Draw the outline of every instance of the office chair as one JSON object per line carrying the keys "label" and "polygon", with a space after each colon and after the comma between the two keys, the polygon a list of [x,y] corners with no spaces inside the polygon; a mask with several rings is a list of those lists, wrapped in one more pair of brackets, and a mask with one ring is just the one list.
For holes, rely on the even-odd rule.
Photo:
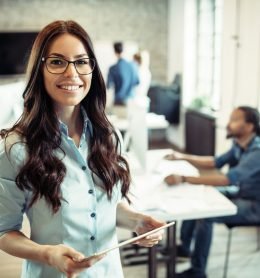
{"label": "office chair", "polygon": [[256,227],[257,229],[257,251],[260,250],[260,222],[256,222],[254,223],[250,223],[244,224],[246,223],[229,224],[225,224],[228,229],[228,239],[226,252],[224,268],[223,278],[227,278],[228,264],[230,251],[232,235],[232,231],[234,228],[243,227]]}

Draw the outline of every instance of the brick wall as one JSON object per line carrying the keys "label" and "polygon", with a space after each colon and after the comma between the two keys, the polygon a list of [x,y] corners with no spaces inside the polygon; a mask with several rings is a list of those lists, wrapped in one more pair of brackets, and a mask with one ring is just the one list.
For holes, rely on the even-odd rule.
{"label": "brick wall", "polygon": [[105,40],[114,41],[120,40],[125,41],[135,41],[143,49],[147,49],[150,53],[151,65],[150,67],[152,72],[153,80],[162,82],[166,81],[167,73],[167,57],[168,0],[73,0],[0,0],[0,31],[37,31],[50,22],[59,19],[73,19],[80,23],[89,33],[93,41]]}

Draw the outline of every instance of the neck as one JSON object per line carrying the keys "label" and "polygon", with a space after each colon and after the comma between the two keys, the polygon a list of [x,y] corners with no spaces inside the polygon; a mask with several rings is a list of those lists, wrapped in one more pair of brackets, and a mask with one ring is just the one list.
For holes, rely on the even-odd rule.
{"label": "neck", "polygon": [[82,121],[80,114],[80,105],[76,106],[70,106],[62,109],[58,109],[57,114],[58,114],[58,118],[65,124],[67,125],[68,129],[70,135],[79,132],[80,129],[81,131]]}
{"label": "neck", "polygon": [[237,143],[241,148],[246,149],[248,145],[256,134],[254,133],[252,133],[250,134],[240,138],[237,138],[235,139]]}

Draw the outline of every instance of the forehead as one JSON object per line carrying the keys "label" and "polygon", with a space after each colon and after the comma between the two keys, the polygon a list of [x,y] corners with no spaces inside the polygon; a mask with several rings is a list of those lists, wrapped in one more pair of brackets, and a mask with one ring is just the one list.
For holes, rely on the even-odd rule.
{"label": "forehead", "polygon": [[245,120],[245,114],[242,110],[238,109],[237,109],[233,110],[233,111],[231,115],[231,119],[234,119]]}
{"label": "forehead", "polygon": [[69,57],[77,55],[86,54],[87,54],[87,50],[84,45],[82,41],[76,36],[71,34],[65,33],[67,34],[62,34],[56,37],[50,44],[48,48],[47,54],[49,55],[53,53],[58,53],[64,55],[65,57]]}

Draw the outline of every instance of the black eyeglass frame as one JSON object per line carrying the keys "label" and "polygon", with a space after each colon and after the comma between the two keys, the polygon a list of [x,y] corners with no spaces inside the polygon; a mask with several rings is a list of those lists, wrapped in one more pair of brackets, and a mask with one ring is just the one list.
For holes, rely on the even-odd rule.
{"label": "black eyeglass frame", "polygon": [[[87,75],[91,74],[94,70],[96,63],[94,58],[82,58],[72,61],[70,61],[64,58],[60,57],[53,56],[49,56],[47,57],[42,57],[41,61],[45,64],[47,71],[52,74],[63,74],[68,68],[69,64],[73,64],[76,70],[79,75]],[[63,60],[67,62],[67,65],[63,72],[59,73],[54,73],[49,70],[47,65],[46,62],[46,60],[49,58],[57,58]],[[84,59],[89,60],[91,60],[89,61],[93,62],[93,67],[91,72],[86,74],[83,74],[79,72],[75,63],[78,61],[82,60],[86,60]]]}

